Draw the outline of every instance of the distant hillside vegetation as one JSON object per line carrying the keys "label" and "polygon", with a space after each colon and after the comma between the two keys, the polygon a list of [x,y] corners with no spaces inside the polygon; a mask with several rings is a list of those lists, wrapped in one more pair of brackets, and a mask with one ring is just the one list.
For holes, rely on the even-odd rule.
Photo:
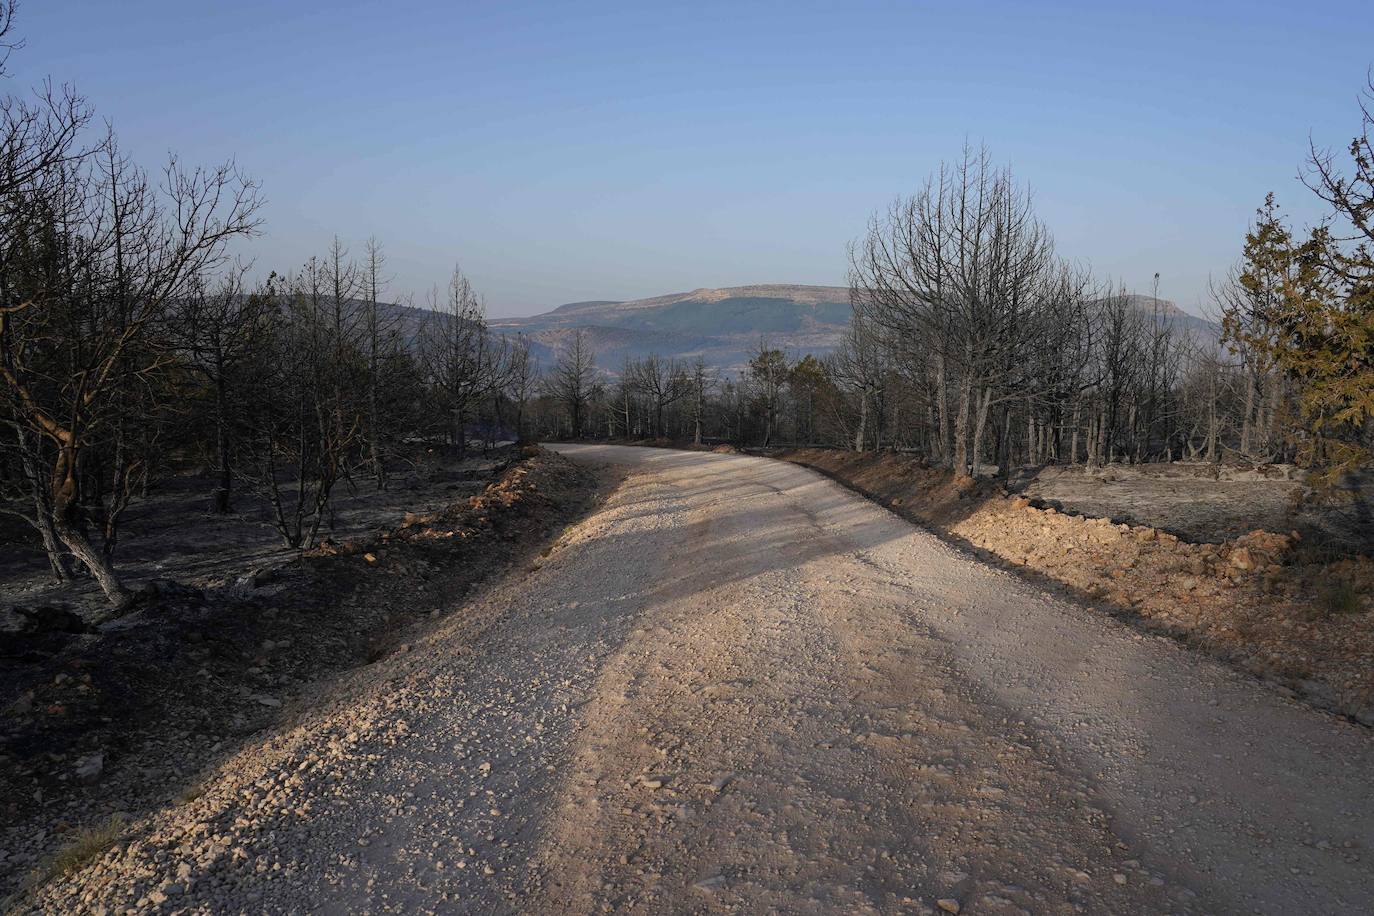
{"label": "distant hillside vegetation", "polygon": [[549,361],[575,329],[583,329],[595,350],[599,367],[613,374],[627,358],[638,358],[652,353],[691,360],[701,357],[711,367],[732,373],[741,370],[762,337],[772,346],[796,353],[826,354],[837,346],[849,320],[849,292],[847,288],[779,284],[705,289],[625,302],[602,301],[570,303],[538,316],[493,320],[494,329],[510,332],[519,331],[529,336],[542,360]]}
{"label": "distant hillside vegetation", "polygon": [[[760,339],[795,356],[828,354],[838,346],[850,318],[849,289],[842,287],[773,284],[722,288],[708,288],[630,301],[595,300],[565,304],[543,314],[528,317],[493,319],[490,325],[499,333],[523,333],[530,339],[532,350],[546,367],[553,364],[575,330],[582,329],[596,354],[597,368],[614,376],[627,359],[636,359],[652,354],[694,361],[699,355],[710,367],[734,375],[743,369]],[[1132,294],[1128,301],[1146,314],[1156,312],[1174,327],[1214,341],[1219,333],[1215,324],[1182,311],[1170,301]],[[395,306],[403,334],[415,335],[429,312],[423,309]]]}

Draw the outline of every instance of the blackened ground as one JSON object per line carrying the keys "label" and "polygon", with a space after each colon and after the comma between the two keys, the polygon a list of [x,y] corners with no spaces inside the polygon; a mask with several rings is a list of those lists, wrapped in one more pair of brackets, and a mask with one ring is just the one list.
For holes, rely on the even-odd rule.
{"label": "blackened ground", "polygon": [[276,556],[267,567],[251,552],[234,564],[218,560],[228,584],[203,589],[163,580],[146,588],[135,611],[87,632],[6,633],[0,643],[0,883],[0,900],[69,839],[71,832],[117,815],[134,816],[194,789],[199,772],[279,721],[295,694],[324,675],[376,660],[403,647],[429,618],[444,616],[474,585],[532,553],[593,504],[597,483],[592,474],[556,455],[531,449],[494,462],[472,496],[452,497],[434,511],[409,516],[399,525],[300,557]]}
{"label": "blackened ground", "polygon": [[[212,479],[201,473],[159,480],[147,496],[133,501],[121,522],[115,561],[121,577],[134,589],[163,578],[206,588],[233,581],[247,569],[275,565],[294,556],[271,525],[267,500],[244,484],[234,493],[232,513],[218,514],[209,511]],[[473,451],[464,460],[427,451],[405,461],[393,460],[386,489],[378,490],[369,478],[345,479],[335,487],[320,537],[337,541],[374,533],[379,527],[400,524],[408,513],[431,512],[480,492],[509,462],[515,450],[510,445],[487,452]],[[89,619],[108,613],[108,605],[93,580],[77,569],[78,579],[69,585],[56,585],[34,528],[14,515],[0,512],[0,608],[60,603]],[[22,511],[28,506],[16,503],[5,508]]]}

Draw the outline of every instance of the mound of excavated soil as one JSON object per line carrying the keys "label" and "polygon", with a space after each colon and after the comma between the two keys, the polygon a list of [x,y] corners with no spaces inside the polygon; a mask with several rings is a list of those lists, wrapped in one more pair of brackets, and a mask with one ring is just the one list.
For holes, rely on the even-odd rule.
{"label": "mound of excavated soil", "polygon": [[918,459],[901,455],[801,449],[778,453],[776,457],[819,470],[903,515],[1009,563],[1180,637],[1259,675],[1279,679],[1314,702],[1374,725],[1374,560],[1351,555],[1333,563],[1303,549],[1299,534],[1256,530],[1215,543],[1193,543],[1167,531],[1037,507],[1028,497],[1007,495],[991,483],[922,466]]}

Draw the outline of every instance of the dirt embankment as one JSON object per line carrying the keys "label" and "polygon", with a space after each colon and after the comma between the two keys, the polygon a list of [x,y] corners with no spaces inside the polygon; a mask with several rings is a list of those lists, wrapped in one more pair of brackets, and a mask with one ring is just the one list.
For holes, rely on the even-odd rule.
{"label": "dirt embankment", "polygon": [[1256,674],[1274,680],[1319,705],[1374,726],[1374,560],[1352,555],[1333,562],[1304,548],[1296,532],[1279,533],[1257,530],[1216,543],[1194,543],[1157,528],[1065,513],[1007,493],[990,483],[922,466],[917,459],[901,455],[798,449],[770,454],[818,470],[899,513],[964,544],[1199,647]]}
{"label": "dirt embankment", "polygon": [[597,481],[587,470],[543,449],[528,448],[479,493],[367,536],[320,548],[279,566],[251,569],[224,587],[202,589],[166,582],[146,591],[136,612],[96,630],[74,615],[50,612],[44,619],[57,625],[6,633],[0,654],[0,892],[0,900],[84,828],[134,817],[193,791],[200,773],[281,720],[312,680],[406,649],[430,619],[445,616],[475,584],[528,555],[592,505]]}

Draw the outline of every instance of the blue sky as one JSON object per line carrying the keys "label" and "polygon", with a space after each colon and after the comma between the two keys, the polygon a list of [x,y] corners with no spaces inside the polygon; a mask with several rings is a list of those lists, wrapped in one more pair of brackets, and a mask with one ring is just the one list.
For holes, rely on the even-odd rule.
{"label": "blue sky", "polygon": [[496,315],[525,314],[581,298],[621,298],[753,282],[844,283],[846,247],[872,211],[909,192],[968,139],[987,147],[1029,184],[1063,254],[1144,292],[1158,270],[1162,293],[1194,312],[1207,302],[1207,282],[1235,261],[1247,221],[1271,188],[1299,223],[1320,213],[1296,178],[1310,135],[1321,144],[1342,147],[1359,125],[1355,99],[1374,57],[1363,3],[1186,3],[509,3],[148,0],[23,0],[17,27],[28,45],[12,59],[12,90],[49,75],[73,82],[117,128],[125,148],[151,168],[170,150],[206,163],[232,156],[264,186],[266,234],[248,249],[261,268],[293,268],[337,234],[359,251],[369,234],[386,244],[396,291],[421,295],[459,260]]}

